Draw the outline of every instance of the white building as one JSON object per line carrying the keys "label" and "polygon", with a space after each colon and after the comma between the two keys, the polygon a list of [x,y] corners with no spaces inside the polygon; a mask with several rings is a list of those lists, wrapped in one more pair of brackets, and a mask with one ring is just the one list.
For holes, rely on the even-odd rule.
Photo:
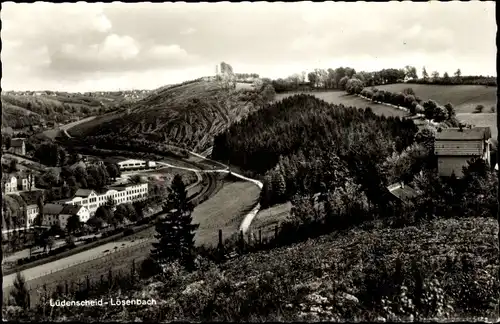
{"label": "white building", "polygon": [[16,177],[15,175],[8,175],[4,186],[5,194],[17,193],[19,190],[26,191],[37,189],[35,187],[35,177],[30,174],[21,174]]}
{"label": "white building", "polygon": [[18,191],[17,186],[17,179],[15,176],[12,176],[8,177],[6,182],[5,183],[5,193],[7,194],[11,193],[15,193]]}
{"label": "white building", "polygon": [[121,171],[122,170],[137,169],[146,167],[146,161],[142,160],[129,159],[129,160],[122,161],[117,163]]}
{"label": "white building", "polygon": [[89,211],[86,207],[77,205],[65,205],[63,209],[59,215],[59,222],[60,226],[64,229],[67,225],[68,219],[74,215],[78,215],[80,222],[85,223],[89,220],[90,216],[90,212]]}
{"label": "white building", "polygon": [[43,226],[51,226],[57,224],[63,229],[66,227],[68,219],[73,215],[77,215],[81,222],[87,222],[90,217],[90,212],[86,207],[82,206],[74,205],[48,204],[44,205]]}
{"label": "white building", "polygon": [[130,203],[147,198],[148,192],[148,183],[142,183],[140,184],[131,184],[111,187],[105,191],[101,192],[97,192],[93,190],[85,189],[80,189],[75,193],[75,197],[69,200],[60,201],[62,204],[79,205],[86,207],[90,214],[90,217],[94,215],[98,207],[105,205],[109,199],[113,199],[117,205],[124,203]]}
{"label": "white building", "polygon": [[30,227],[34,226],[34,224],[35,220],[39,213],[39,207],[35,204],[31,204],[26,206],[26,227],[30,228]]}

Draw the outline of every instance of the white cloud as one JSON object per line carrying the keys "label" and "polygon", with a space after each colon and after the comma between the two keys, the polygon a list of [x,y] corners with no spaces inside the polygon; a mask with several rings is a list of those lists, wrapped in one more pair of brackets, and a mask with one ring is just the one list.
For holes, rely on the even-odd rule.
{"label": "white cloud", "polygon": [[149,53],[152,57],[159,58],[183,58],[188,56],[188,53],[178,45],[176,44],[172,44],[174,45],[157,45],[150,48]]}
{"label": "white cloud", "polygon": [[139,46],[135,40],[129,36],[121,36],[114,34],[110,34],[100,44],[93,44],[89,46],[85,46],[78,44],[65,43],[60,47],[59,55],[73,59],[75,62],[82,61],[97,61],[102,63],[111,62],[115,60],[129,60],[135,58],[139,52]]}
{"label": "white cloud", "polygon": [[187,35],[194,34],[197,30],[195,28],[189,27],[191,28],[188,28],[184,30],[183,30],[179,33],[182,35]]}

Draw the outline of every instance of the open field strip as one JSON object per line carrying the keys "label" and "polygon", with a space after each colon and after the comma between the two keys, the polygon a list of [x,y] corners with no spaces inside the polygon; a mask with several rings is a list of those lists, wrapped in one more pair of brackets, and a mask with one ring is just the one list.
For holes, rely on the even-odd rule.
{"label": "open field strip", "polygon": [[[96,282],[102,277],[107,277],[111,269],[113,274],[131,272],[132,262],[136,262],[136,270],[138,271],[140,266],[140,262],[148,256],[151,249],[152,238],[147,238],[140,243],[126,249],[123,249],[113,253],[103,254],[94,258],[90,259],[75,266],[70,267],[41,276],[27,282],[27,286],[30,291],[31,303],[34,306],[40,296],[37,291],[45,285],[48,291],[54,291],[58,285],[63,285],[66,281],[68,284],[82,282],[88,277],[91,282]],[[9,293],[13,287],[11,286],[7,287],[3,286],[4,302],[8,297]]]}
{"label": "open field strip", "polygon": [[422,84],[399,83],[394,84],[375,86],[375,88],[392,92],[401,92],[407,88],[412,88],[418,97],[425,101],[431,99],[442,105],[449,103],[453,105],[457,113],[472,113],[477,105],[483,105],[488,112],[491,107],[496,107],[497,101],[497,87],[492,87],[481,85],[442,85]]}
{"label": "open field strip", "polygon": [[305,94],[312,95],[320,99],[332,104],[343,105],[347,107],[351,106],[353,107],[362,108],[371,107],[371,108],[375,114],[380,115],[397,117],[395,116],[404,117],[408,114],[404,111],[378,103],[371,102],[367,102],[366,100],[354,95],[350,95],[342,91],[330,90],[332,91],[312,91],[308,92],[304,91],[285,93],[277,94],[274,101],[278,101],[287,97],[292,96],[296,94]]}
{"label": "open field strip", "polygon": [[[135,246],[146,241],[144,240],[139,240],[134,242],[128,241],[119,241],[108,243],[80,253],[35,267],[27,269],[21,272],[25,278],[27,282],[47,275],[65,269],[102,257],[108,254],[112,254],[116,252],[121,251],[126,248]],[[5,288],[13,285],[16,274],[11,274],[3,277],[3,287]]]}

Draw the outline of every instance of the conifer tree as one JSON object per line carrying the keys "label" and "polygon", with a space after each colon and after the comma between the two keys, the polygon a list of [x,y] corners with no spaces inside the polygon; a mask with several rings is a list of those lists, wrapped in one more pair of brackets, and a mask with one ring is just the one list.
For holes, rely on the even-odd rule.
{"label": "conifer tree", "polygon": [[193,205],[188,201],[186,187],[180,175],[176,175],[173,180],[171,186],[167,204],[163,210],[168,214],[156,224],[157,238],[158,242],[153,244],[154,248],[151,253],[151,257],[158,263],[166,263],[178,260],[188,270],[194,270],[194,260],[195,256],[194,249],[194,240],[195,232],[200,224],[192,224],[192,217]]}
{"label": "conifer tree", "polygon": [[10,294],[16,306],[18,306],[24,309],[28,309],[29,307],[29,292],[27,288],[25,279],[24,278],[21,274],[20,272],[17,272],[12,291],[11,290]]}

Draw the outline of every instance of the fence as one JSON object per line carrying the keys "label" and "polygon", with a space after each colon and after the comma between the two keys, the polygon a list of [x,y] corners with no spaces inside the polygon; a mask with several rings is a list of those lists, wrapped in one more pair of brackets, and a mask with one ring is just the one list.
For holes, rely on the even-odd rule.
{"label": "fence", "polygon": [[[125,249],[127,250],[114,252],[110,251],[102,255],[97,255],[93,257],[88,258],[67,265],[61,268],[45,272],[38,275],[36,277],[26,278],[30,291],[39,289],[43,285],[30,286],[28,282],[35,280],[39,278],[60,272],[72,267],[96,260],[101,259],[107,258],[106,263],[109,263],[115,260],[123,258],[125,256],[130,256],[136,251],[145,247],[151,244],[150,239],[142,239],[132,247]],[[48,285],[55,283],[61,282],[61,278],[51,281],[47,281],[43,284]],[[13,283],[2,286],[4,289],[12,287]]]}

